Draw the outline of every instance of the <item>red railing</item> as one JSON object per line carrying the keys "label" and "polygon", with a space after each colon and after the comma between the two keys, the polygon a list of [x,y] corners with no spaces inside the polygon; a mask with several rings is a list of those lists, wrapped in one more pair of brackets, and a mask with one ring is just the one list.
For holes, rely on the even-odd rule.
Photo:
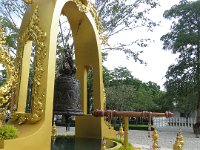
{"label": "red railing", "polygon": [[124,147],[127,148],[128,146],[128,131],[129,121],[129,117],[149,117],[151,121],[152,116],[153,117],[167,117],[165,118],[173,117],[173,113],[169,112],[162,113],[154,112],[149,112],[145,111],[141,112],[127,111],[123,111],[107,110],[95,110],[92,114],[93,116],[98,117],[103,117],[105,116],[110,118],[115,117],[124,117]]}
{"label": "red railing", "polygon": [[91,114],[96,117],[101,117],[105,116],[110,117],[167,117],[165,118],[173,117],[173,113],[169,112],[162,113],[154,112],[143,111],[143,112],[126,111],[121,111],[109,110],[96,110]]}

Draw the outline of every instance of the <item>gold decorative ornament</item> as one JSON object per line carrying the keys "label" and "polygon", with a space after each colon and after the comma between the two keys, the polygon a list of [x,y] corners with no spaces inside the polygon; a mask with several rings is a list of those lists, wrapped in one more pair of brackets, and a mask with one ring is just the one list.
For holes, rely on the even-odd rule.
{"label": "gold decorative ornament", "polygon": [[70,0],[72,1],[76,4],[80,12],[82,12],[86,13],[90,12],[95,21],[96,27],[98,31],[99,35],[99,37],[101,41],[102,44],[108,45],[107,40],[105,36],[106,35],[103,35],[104,30],[103,26],[100,21],[100,18],[94,6],[95,5],[90,2],[87,2],[87,0],[81,0],[83,1],[77,0]]}
{"label": "gold decorative ornament", "polygon": [[55,122],[54,123],[52,127],[52,135],[54,138],[57,134],[57,130]]}
{"label": "gold decorative ornament", "polygon": [[184,143],[183,139],[182,132],[180,129],[179,132],[177,134],[176,140],[173,146],[173,150],[182,150],[183,148]]}
{"label": "gold decorative ornament", "polygon": [[90,11],[90,5],[89,7],[90,3],[86,3],[88,4],[86,6],[82,1],[78,0],[70,0],[73,1],[75,3],[78,8],[80,12],[82,12],[86,13]]}
{"label": "gold decorative ornament", "polygon": [[180,142],[183,148],[184,142],[182,132],[181,128],[178,133],[179,139],[180,137]]}
{"label": "gold decorative ornament", "polygon": [[33,0],[22,0],[27,4],[32,4],[33,2]]}
{"label": "gold decorative ornament", "polygon": [[104,28],[100,20],[100,18],[93,4],[91,2],[90,5],[90,12],[92,15],[95,21],[97,29],[99,33],[99,37],[100,35],[99,39],[100,39],[102,44],[107,45],[108,45],[106,36],[103,34],[104,30]]}
{"label": "gold decorative ornament", "polygon": [[27,120],[30,122],[34,123],[40,120],[44,110],[45,105],[43,101],[45,98],[45,94],[44,90],[41,95],[39,89],[43,75],[44,68],[43,63],[44,58],[45,60],[46,54],[46,48],[44,42],[46,38],[46,34],[41,28],[39,25],[40,23],[40,19],[38,15],[38,6],[36,6],[36,7],[29,22],[29,25],[24,32],[19,38],[19,43],[18,41],[19,49],[16,59],[16,67],[19,78],[18,79],[17,83],[18,87],[20,82],[21,77],[22,67],[22,60],[24,52],[24,48],[25,44],[29,41],[34,41],[36,45],[35,48],[35,58],[34,67],[35,73],[34,73],[32,89],[31,102],[31,113],[16,113],[14,109],[16,109],[17,105],[17,103],[15,100],[12,104],[13,114],[13,120],[19,119],[18,120],[18,124],[22,124]]}
{"label": "gold decorative ornament", "polygon": [[1,128],[4,122],[5,122],[6,116],[6,110],[4,108],[0,108],[0,126]]}
{"label": "gold decorative ornament", "polygon": [[15,71],[14,62],[9,53],[6,49],[5,43],[5,39],[3,35],[3,30],[0,23],[0,62],[5,66],[6,72],[6,77],[7,79],[0,88],[0,106],[4,105],[5,104],[10,100],[12,93],[13,88],[15,87],[14,85],[17,78],[16,72]]}
{"label": "gold decorative ornament", "polygon": [[124,135],[124,133],[123,129],[122,124],[121,125],[118,132],[120,139],[121,140]]}
{"label": "gold decorative ornament", "polygon": [[154,150],[158,150],[159,146],[158,145],[158,133],[156,128],[155,127],[152,135],[153,141],[152,149]]}
{"label": "gold decorative ornament", "polygon": [[[4,33],[2,26],[1,28],[1,23],[0,25],[0,46],[1,48],[4,43],[5,45],[5,39],[3,35],[3,31]],[[1,22],[3,20],[0,20],[0,24]]]}

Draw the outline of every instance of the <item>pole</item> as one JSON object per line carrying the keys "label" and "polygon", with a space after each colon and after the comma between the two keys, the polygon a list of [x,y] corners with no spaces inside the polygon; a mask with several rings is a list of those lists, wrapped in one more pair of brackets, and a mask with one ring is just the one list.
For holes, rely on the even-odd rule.
{"label": "pole", "polygon": [[124,117],[125,124],[124,131],[124,146],[127,150],[128,146],[128,135],[129,121],[129,117]]}

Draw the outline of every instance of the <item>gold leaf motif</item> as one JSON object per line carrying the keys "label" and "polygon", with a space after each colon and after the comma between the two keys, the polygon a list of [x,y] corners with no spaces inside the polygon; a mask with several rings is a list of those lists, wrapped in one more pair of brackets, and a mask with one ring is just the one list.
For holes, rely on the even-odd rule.
{"label": "gold leaf motif", "polygon": [[104,34],[103,35],[104,30],[103,26],[100,21],[100,18],[94,6],[91,2],[88,2],[87,5],[83,4],[80,0],[70,0],[75,3],[81,13],[82,12],[86,13],[90,12],[95,21],[96,26],[100,37],[99,37],[101,41],[102,44],[107,45],[108,45],[107,40]]}
{"label": "gold leaf motif", "polygon": [[32,123],[34,123],[40,120],[43,114],[45,105],[44,98],[45,100],[45,92],[43,92],[39,91],[41,84],[41,80],[43,76],[44,69],[43,60],[45,59],[47,50],[45,45],[44,42],[46,39],[46,34],[41,28],[39,25],[40,23],[40,19],[38,15],[38,6],[36,6],[36,7],[29,22],[29,25],[22,35],[19,38],[19,44],[17,56],[16,58],[17,70],[19,77],[17,82],[18,88],[19,88],[21,77],[22,65],[22,61],[24,50],[24,46],[26,42],[31,40],[35,42],[36,45],[35,50],[35,56],[34,71],[34,75],[32,88],[31,103],[31,113],[19,113],[15,112],[16,110],[17,104],[16,100],[12,105],[13,111],[13,117],[15,120],[18,119],[18,124],[22,124],[28,121]]}
{"label": "gold leaf motif", "polygon": [[33,0],[23,0],[24,2],[28,4],[32,4],[33,2]]}
{"label": "gold leaf motif", "polygon": [[9,53],[6,49],[7,47],[3,44],[5,44],[5,39],[3,35],[3,30],[0,23],[0,61],[5,67],[6,71],[7,79],[0,88],[0,106],[1,106],[9,102],[10,99],[12,94],[12,90],[14,89],[15,85],[14,86],[16,79],[17,81],[17,76],[14,65],[14,62]]}

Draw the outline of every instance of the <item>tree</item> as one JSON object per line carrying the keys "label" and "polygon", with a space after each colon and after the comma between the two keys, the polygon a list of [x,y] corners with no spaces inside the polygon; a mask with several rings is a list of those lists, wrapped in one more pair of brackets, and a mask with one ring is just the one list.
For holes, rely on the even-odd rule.
{"label": "tree", "polygon": [[[196,104],[197,116],[196,121],[200,123],[200,41],[200,0],[192,1],[182,0],[179,4],[172,6],[171,9],[165,11],[163,16],[167,19],[172,19],[174,20],[171,26],[170,32],[162,36],[161,39],[163,42],[163,49],[173,51],[171,52],[175,54],[179,54],[179,57],[177,59],[177,63],[170,66],[166,74],[167,81],[165,83],[168,95],[170,95],[173,100],[177,102],[177,105],[186,105],[190,103]],[[191,97],[196,97],[196,103],[192,103]],[[179,107],[183,109],[185,108]]]}
{"label": "tree", "polygon": [[[124,0],[95,0],[95,6],[100,17],[100,21],[102,22],[104,29],[104,34],[108,40],[117,34],[121,33],[125,31],[130,31],[144,27],[149,31],[153,31],[153,28],[158,25],[157,23],[149,18],[147,14],[149,14],[151,10],[155,8],[159,5],[158,0],[134,0],[130,1]],[[151,39],[136,39],[126,43],[121,43],[120,41],[115,45],[104,45],[103,50],[103,52],[106,52],[114,50],[117,51],[122,51],[127,55],[125,56],[133,58],[136,61],[140,61],[138,62],[143,63],[145,62],[139,58],[139,54],[143,52],[141,51],[134,51],[129,47],[132,45],[137,45],[141,47],[147,47],[150,40]]]}
{"label": "tree", "polygon": [[122,85],[107,87],[106,90],[106,103],[107,109],[118,110],[122,110],[126,111],[128,110],[132,111],[136,110],[137,106],[136,92],[134,88],[134,86],[130,85],[120,84]]}
{"label": "tree", "polygon": [[6,35],[6,43],[8,47],[10,52],[11,52],[12,56],[15,56],[16,52],[17,45],[17,41],[19,28],[19,23],[22,19],[25,11],[27,9],[27,5],[20,0],[14,0],[16,1],[10,0],[1,0],[0,3],[0,19],[2,19],[2,27],[4,28]]}
{"label": "tree", "polygon": [[161,98],[163,96],[163,92],[161,90],[160,92],[160,87],[155,83],[149,81],[148,83],[143,83],[143,82],[139,80],[134,78],[131,74],[131,73],[127,68],[123,67],[119,67],[112,70],[110,72],[110,79],[109,77],[110,82],[109,86],[106,86],[106,97],[107,101],[106,105],[108,109],[125,110],[146,111],[144,110],[153,111],[159,111],[163,108],[162,104],[164,103],[158,103],[162,101]]}
{"label": "tree", "polygon": [[[117,67],[119,68],[114,68],[114,70],[108,70],[104,69],[104,76],[110,76],[106,78],[104,78],[104,81],[106,94],[106,105],[108,109],[119,110],[135,110],[134,107],[134,106],[136,103],[136,98],[135,89],[133,85],[128,84],[128,79],[129,81],[134,78],[133,77],[131,74],[131,72],[125,67]],[[109,81],[109,84],[105,84],[106,83],[108,83]],[[106,80],[107,79],[109,80]]]}
{"label": "tree", "polygon": [[[100,17],[100,21],[101,21],[104,27],[104,33],[103,33],[106,37],[108,39],[113,36],[121,32],[126,31],[130,31],[137,28],[142,27],[146,27],[148,31],[152,31],[153,27],[157,25],[157,23],[151,20],[147,15],[151,9],[158,7],[158,0],[135,0],[130,3],[126,0],[125,1],[121,0],[95,0],[94,4]],[[19,26],[17,26],[18,22],[22,19],[24,13],[27,7],[27,5],[20,0],[0,0],[0,18],[3,18],[4,26],[9,34],[7,36],[7,43],[11,49],[16,49],[17,36],[18,32]],[[104,56],[106,55],[105,53],[110,50],[115,50],[124,51],[124,53],[133,58],[142,62],[138,56],[142,51],[132,51],[129,47],[130,45],[135,44],[139,46],[146,47],[149,39],[138,39],[129,43],[119,43],[116,45],[110,45],[104,46]],[[58,49],[64,50],[68,44],[70,45],[69,39],[71,36],[71,32],[68,25],[66,25],[67,29],[65,28],[60,28],[60,32],[59,31],[58,38]],[[60,27],[66,22],[66,20],[63,22],[59,22]]]}
{"label": "tree", "polygon": [[114,70],[110,71],[111,81],[110,79],[110,83],[111,87],[113,85],[117,86],[115,85],[125,84],[133,80],[133,77],[131,73],[126,67],[121,67],[121,66],[117,68],[114,68]]}

